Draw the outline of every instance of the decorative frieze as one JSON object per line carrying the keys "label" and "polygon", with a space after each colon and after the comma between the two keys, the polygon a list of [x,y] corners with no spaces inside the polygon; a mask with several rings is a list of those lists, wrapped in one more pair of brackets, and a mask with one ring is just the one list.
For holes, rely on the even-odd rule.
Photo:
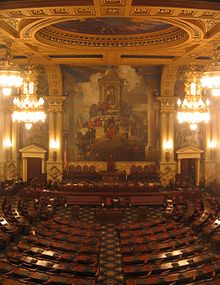
{"label": "decorative frieze", "polygon": [[[188,17],[196,19],[208,19],[212,20],[214,19],[220,18],[220,12],[216,9],[216,11],[207,9],[202,10],[201,7],[198,9],[182,9],[178,7],[154,7],[146,5],[140,6],[131,5],[131,6],[127,8],[131,11],[131,15],[141,16],[145,15],[154,16],[161,16],[165,18],[175,18],[178,16],[188,18]],[[51,7],[31,8],[19,9],[0,10],[0,16],[7,18],[12,17],[20,17],[24,18],[43,17],[51,15],[55,15],[59,16],[63,15],[68,16],[72,15],[81,16],[95,15],[95,6],[90,5],[81,7],[74,5],[70,6]],[[100,0],[100,6],[107,8],[103,11],[102,9],[103,15],[123,15],[124,10],[119,8],[126,7],[126,3],[128,5],[125,0]]]}
{"label": "decorative frieze", "polygon": [[116,5],[121,6],[125,4],[125,0],[101,0],[101,5],[111,5],[118,6]]}
{"label": "decorative frieze", "polygon": [[55,15],[70,15],[71,13],[71,11],[69,9],[65,8],[54,8],[53,10],[52,8],[52,13]]}
{"label": "decorative frieze", "polygon": [[131,15],[135,15],[139,16],[138,15],[142,16],[143,15],[147,15],[149,14],[151,10],[149,8],[143,7],[134,7],[136,8],[132,8],[131,11]]}
{"label": "decorative frieze", "polygon": [[86,7],[81,7],[79,8],[75,8],[75,11],[76,15],[81,15],[79,16],[86,15],[84,16],[93,15],[95,14],[95,12],[94,8]]}
{"label": "decorative frieze", "polygon": [[162,45],[171,46],[181,42],[184,42],[188,37],[186,32],[176,27],[173,27],[157,34],[153,36],[148,34],[139,36],[140,35],[118,36],[111,37],[105,36],[99,36],[93,35],[91,36],[79,34],[81,35],[71,33],[64,35],[57,30],[48,28],[43,29],[36,33],[36,37],[39,41],[53,45],[56,43],[60,45],[76,46],[101,47],[134,47],[158,45]]}
{"label": "decorative frieze", "polygon": [[8,15],[13,17],[24,16],[25,15],[22,10],[10,10],[12,11],[8,11]]}
{"label": "decorative frieze", "polygon": [[46,11],[43,9],[34,9],[36,10],[31,10],[31,14],[35,16],[38,16],[47,15]]}
{"label": "decorative frieze", "polygon": [[123,15],[123,8],[115,7],[109,7],[105,8],[102,8],[102,15],[113,16],[118,16]]}
{"label": "decorative frieze", "polygon": [[172,9],[163,8],[159,8],[158,10],[157,8],[157,14],[161,14],[159,15],[163,14],[167,15],[171,15],[172,11]]}
{"label": "decorative frieze", "polygon": [[182,9],[179,14],[179,15],[184,16],[192,16],[195,12],[195,10],[189,9]]}

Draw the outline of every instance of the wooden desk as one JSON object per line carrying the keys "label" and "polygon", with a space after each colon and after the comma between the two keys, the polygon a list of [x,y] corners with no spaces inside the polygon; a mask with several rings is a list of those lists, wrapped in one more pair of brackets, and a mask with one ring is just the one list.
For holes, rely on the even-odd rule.
{"label": "wooden desk", "polygon": [[100,175],[103,181],[106,182],[110,182],[125,181],[126,179],[126,172],[120,171],[117,171],[113,172],[100,172]]}
{"label": "wooden desk", "polygon": [[111,208],[113,209],[101,208],[100,208],[95,210],[95,216],[97,220],[98,221],[102,224],[106,224],[111,223],[118,224],[122,222],[122,219],[124,215],[124,210],[122,209],[117,209]]}

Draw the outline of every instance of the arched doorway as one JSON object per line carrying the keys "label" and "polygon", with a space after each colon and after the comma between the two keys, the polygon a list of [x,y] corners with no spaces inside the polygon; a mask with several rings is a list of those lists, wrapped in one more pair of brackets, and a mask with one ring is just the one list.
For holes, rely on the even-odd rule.
{"label": "arched doorway", "polygon": [[182,182],[183,181],[184,181],[188,182],[193,185],[198,186],[200,182],[201,178],[201,158],[203,151],[203,150],[190,146],[189,146],[176,150],[177,158],[177,173],[180,177]]}
{"label": "arched doorway", "polygon": [[22,156],[22,177],[24,182],[32,180],[34,178],[41,180],[42,178],[45,173],[45,155],[47,151],[44,149],[40,147],[34,145],[30,145],[23,148],[19,150],[21,152]]}

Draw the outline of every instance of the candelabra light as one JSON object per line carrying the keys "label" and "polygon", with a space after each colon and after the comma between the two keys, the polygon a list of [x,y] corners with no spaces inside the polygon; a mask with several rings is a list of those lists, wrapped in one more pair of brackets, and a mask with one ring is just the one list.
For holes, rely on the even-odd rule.
{"label": "candelabra light", "polygon": [[216,97],[220,96],[220,76],[219,51],[218,49],[215,49],[213,52],[212,62],[206,66],[205,70],[201,79],[201,83],[202,87],[210,91],[211,95],[215,97]]}
{"label": "candelabra light", "polygon": [[4,142],[4,146],[6,153],[6,159],[7,161],[10,157],[10,152],[12,147],[12,143],[10,139],[8,138],[6,138]]}
{"label": "candelabra light", "polygon": [[53,161],[56,161],[57,157],[57,151],[59,147],[59,142],[55,140],[52,140],[50,144],[50,149],[52,150],[53,154]]}
{"label": "candelabra light", "polygon": [[177,116],[179,123],[185,123],[189,124],[191,130],[196,130],[199,123],[203,122],[207,123],[210,119],[210,114],[209,110],[210,102],[208,98],[206,100],[202,97],[201,90],[201,86],[199,73],[197,73],[193,70],[191,70],[187,75],[185,86],[185,97],[183,101],[182,102],[179,98],[177,102],[178,109]]}
{"label": "candelabra light", "polygon": [[44,111],[44,100],[42,97],[40,98],[37,97],[37,84],[36,77],[37,79],[37,74],[33,66],[29,65],[28,66],[24,72],[24,80],[22,94],[18,97],[14,97],[13,101],[14,109],[12,116],[12,121],[24,122],[27,129],[30,129],[34,123],[41,122],[45,122],[46,116],[46,115]]}
{"label": "candelabra light", "polygon": [[171,140],[166,140],[168,141],[164,141],[163,147],[166,153],[166,161],[169,162],[170,160],[170,152],[171,152],[173,148],[173,144]]}
{"label": "candelabra light", "polygon": [[215,160],[216,152],[217,144],[216,140],[210,140],[208,145],[210,150],[210,158],[211,160]]}
{"label": "candelabra light", "polygon": [[12,92],[12,90],[21,87],[23,80],[19,66],[14,62],[12,61],[12,57],[10,53],[10,51],[8,47],[6,47],[6,52],[5,56],[1,59],[0,64],[0,89],[1,89],[4,96],[10,96]]}

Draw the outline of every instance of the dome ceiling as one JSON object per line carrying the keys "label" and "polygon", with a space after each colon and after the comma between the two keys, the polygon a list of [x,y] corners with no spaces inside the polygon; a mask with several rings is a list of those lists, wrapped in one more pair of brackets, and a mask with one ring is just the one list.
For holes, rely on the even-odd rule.
{"label": "dome ceiling", "polygon": [[151,18],[149,19],[142,19],[123,17],[99,17],[97,18],[82,18],[73,20],[59,19],[59,22],[56,20],[43,28],[39,27],[34,35],[35,39],[41,43],[49,45],[56,45],[62,47],[75,48],[76,46],[92,48],[98,47],[118,47],[116,48],[126,47],[130,48],[139,46],[139,47],[143,46],[146,48],[150,48],[153,46],[176,46],[185,43],[190,37],[188,32],[178,26],[178,21],[171,21],[165,22],[164,20]]}
{"label": "dome ceiling", "polygon": [[17,1],[11,0],[3,0],[0,5],[0,46],[8,42],[12,43],[11,48],[12,54],[18,61],[23,62],[27,61],[27,55],[31,54],[35,61],[43,64],[47,63],[85,65],[116,65],[120,64],[161,65],[171,64],[180,65],[191,61],[191,55],[202,61],[208,61],[214,47],[219,45],[220,37],[220,1],[205,1],[191,0],[190,2],[169,0],[165,1],[135,0],[131,1],[123,0],[75,0],[51,1],[35,0],[30,1],[22,0]]}
{"label": "dome ceiling", "polygon": [[104,35],[131,35],[147,33],[157,32],[171,27],[171,25],[167,23],[158,22],[158,21],[145,20],[141,21],[140,19],[123,17],[118,17],[114,18],[110,17],[98,17],[100,18],[95,18],[79,19],[66,21],[52,25],[54,27],[66,31],[77,33],[87,34]]}

